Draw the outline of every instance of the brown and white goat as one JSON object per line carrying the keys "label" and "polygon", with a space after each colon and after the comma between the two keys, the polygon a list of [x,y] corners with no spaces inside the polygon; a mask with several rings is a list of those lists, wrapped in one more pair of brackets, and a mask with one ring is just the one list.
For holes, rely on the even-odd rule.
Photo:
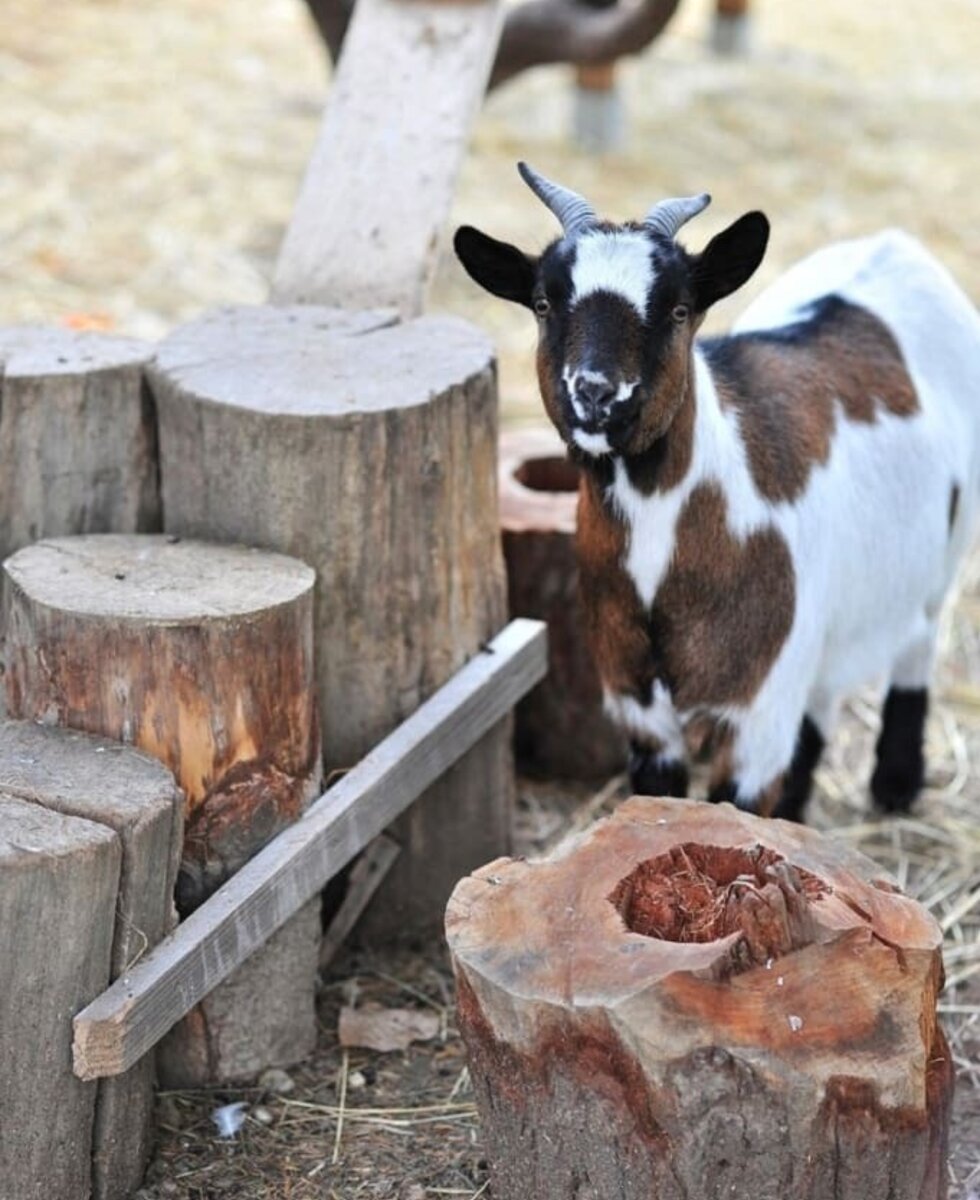
{"label": "brown and white goat", "polygon": [[871,791],[885,810],[906,810],[922,786],[924,721],[939,611],[975,524],[980,496],[980,322],[973,306],[940,265],[912,239],[898,231],[831,246],[794,267],[752,305],[727,338],[694,339],[707,308],[748,281],[764,255],[770,226],[762,213],[748,212],[694,255],[673,240],[680,226],[707,206],[708,196],[657,203],[642,222],[616,225],[601,221],[585,200],[521,165],[522,177],[562,221],[563,235],[536,258],[467,226],[456,232],[455,249],[468,273],[489,292],[533,309],[539,324],[538,376],[546,411],[583,469],[578,521],[578,548],[588,631],[610,711],[632,737],[631,783],[641,793],[684,795],[688,785],[684,730],[706,718],[722,731],[710,798],[799,819],[839,700],[847,691],[876,677],[889,681]]}

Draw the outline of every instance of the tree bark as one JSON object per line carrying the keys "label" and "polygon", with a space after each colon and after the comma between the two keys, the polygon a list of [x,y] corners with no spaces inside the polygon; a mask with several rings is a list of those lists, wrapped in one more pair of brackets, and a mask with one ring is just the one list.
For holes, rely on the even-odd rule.
{"label": "tree bark", "polygon": [[776,1200],[932,1200],[946,1196],[946,1140],[954,1072],[935,1009],[942,978],[941,931],[924,909],[898,893],[869,860],[801,827],[753,818],[732,808],[636,797],[570,847],[542,862],[496,861],[459,883],[447,912],[447,931],[458,983],[458,1008],[498,1200],[598,1200],[612,1195],[625,1200],[725,1200],[734,1195]]}
{"label": "tree bark", "polygon": [[[5,563],[8,638],[7,699],[10,714],[110,736],[145,750],[173,770],[186,798],[184,850],[178,882],[178,902],[185,913],[197,906],[270,839],[298,817],[321,790],[321,770],[312,645],[313,571],[297,560],[236,547],[148,536],[106,535],[44,541],[20,551]],[[196,1083],[248,1076],[256,1060],[272,1063],[299,1060],[315,1043],[314,995],[316,941],[299,933],[290,967],[280,972],[278,985],[260,975],[266,1021],[213,1002],[213,1020],[200,1019],[193,1028],[205,1043],[193,1059],[207,1067]],[[310,919],[302,913],[294,919],[306,930]],[[250,1043],[246,1060],[234,1048]],[[282,1015],[294,1018],[284,1031]],[[276,937],[289,940],[288,927]]]}
{"label": "tree bark", "polygon": [[[0,793],[114,831],[122,854],[118,892],[108,913],[88,912],[88,897],[82,897],[81,909],[93,925],[103,919],[112,933],[111,969],[98,990],[122,975],[164,936],[175,923],[173,892],[181,845],[182,797],[170,772],[154,760],[116,742],[28,722],[12,721],[0,723]],[[97,1084],[94,1131],[91,1146],[93,1200],[126,1200],[140,1184],[152,1145],[155,1068],[155,1055],[150,1053],[123,1075]],[[71,940],[70,930],[50,942],[36,942],[54,962],[63,956],[61,937]],[[0,1052],[0,1095],[22,1096],[20,1083],[5,1076]],[[60,1066],[56,1084],[71,1093],[76,1082],[66,1085]],[[36,1039],[24,1052],[39,1055],[42,1039]],[[46,1069],[35,1061],[35,1075],[44,1077]],[[59,1045],[65,1040],[58,1029]]]}
{"label": "tree bark", "polygon": [[515,710],[515,747],[519,765],[529,773],[551,777],[594,780],[607,777],[624,769],[627,753],[625,739],[603,713],[601,685],[584,637],[585,623],[580,603],[578,569],[574,546],[579,470],[568,459],[563,442],[551,428],[505,430],[501,436],[499,477],[501,522],[508,583],[509,613],[548,621],[549,668],[548,675]]}
{"label": "tree bark", "polygon": [[[466,662],[505,622],[505,585],[497,516],[496,472],[497,402],[492,350],[484,335],[459,320],[429,317],[393,326],[393,316],[299,306],[227,310],[185,325],[163,343],[150,375],[159,407],[166,527],[171,534],[239,540],[297,555],[318,571],[315,638],[325,763],[328,774],[354,765]],[[508,848],[512,779],[506,728],[498,728],[479,744],[393,827],[403,850],[368,910],[366,927],[380,938],[436,926],[458,876]]]}

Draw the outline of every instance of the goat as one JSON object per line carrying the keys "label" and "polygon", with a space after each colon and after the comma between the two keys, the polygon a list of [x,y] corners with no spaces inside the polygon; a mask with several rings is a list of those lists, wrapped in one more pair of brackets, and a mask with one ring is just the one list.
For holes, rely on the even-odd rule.
{"label": "goat", "polygon": [[770,225],[761,212],[748,212],[693,254],[674,241],[679,228],[708,205],[708,195],[659,202],[641,222],[605,223],[582,197],[521,165],[523,179],[561,221],[564,233],[536,258],[466,225],[455,233],[455,250],[468,274],[487,291],[533,310],[538,322],[537,374],[546,411],[581,468],[577,545],[587,632],[610,714],[630,734],[630,780],[635,792],[684,796],[689,785],[685,731],[708,722],[718,735],[708,799],[799,820],[842,696],[875,677],[889,681],[870,791],[885,811],[907,811],[924,783],[924,723],[940,607],[971,537],[980,503],[980,317],[946,271],[913,239],[897,230],[830,246],[793,267],[751,305],[727,337],[694,339],[708,307],[746,283],[764,257]]}

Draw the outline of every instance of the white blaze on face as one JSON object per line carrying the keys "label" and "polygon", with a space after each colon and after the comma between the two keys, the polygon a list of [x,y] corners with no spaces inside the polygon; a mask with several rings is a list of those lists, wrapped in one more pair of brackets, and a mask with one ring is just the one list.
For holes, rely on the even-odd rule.
{"label": "white blaze on face", "polygon": [[573,306],[589,295],[601,291],[610,292],[623,298],[633,306],[641,318],[645,317],[648,297],[656,274],[651,259],[651,244],[645,234],[638,232],[612,232],[594,231],[581,236],[576,243],[576,257],[572,270]]}

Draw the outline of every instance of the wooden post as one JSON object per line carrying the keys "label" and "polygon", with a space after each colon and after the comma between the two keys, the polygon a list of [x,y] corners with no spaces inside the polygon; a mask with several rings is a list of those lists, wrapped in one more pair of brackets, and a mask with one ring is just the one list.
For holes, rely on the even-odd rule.
{"label": "wooden post", "polygon": [[[505,584],[497,518],[496,470],[497,404],[493,355],[486,337],[459,319],[430,317],[392,326],[392,315],[298,307],[224,310],[186,325],[163,342],[150,374],[159,409],[165,524],[171,534],[239,540],[296,555],[317,569],[315,639],[326,772],[351,768],[481,648],[505,621]],[[508,848],[512,776],[506,727],[491,733],[399,821],[392,834],[404,847],[365,917],[375,938],[437,927],[448,895],[460,875]]]}
{"label": "wooden post", "polygon": [[615,1196],[623,1200],[725,1200],[732,1196],[777,1200],[939,1200],[946,1195],[946,1138],[953,1077],[951,1058],[935,1013],[942,980],[941,930],[923,908],[898,893],[870,860],[803,827],[746,816],[730,806],[635,798],[550,859],[536,862],[496,861],[459,883],[447,912],[447,931],[458,983],[458,1011],[491,1165],[494,1200],[579,1200]]}
{"label": "wooden post", "polygon": [[442,230],[450,208],[456,177],[466,151],[470,127],[482,102],[498,40],[502,6],[498,0],[469,0],[460,4],[438,0],[359,0],[350,24],[322,126],[275,269],[273,300],[278,303],[338,304],[353,307],[393,305],[406,317],[420,315],[436,265]]}
{"label": "wooden post", "polygon": [[711,32],[711,48],[718,54],[724,56],[734,56],[743,55],[748,51],[751,35],[751,20],[749,0],[715,0],[715,7]]}
{"label": "wooden post", "polygon": [[[75,970],[75,936],[94,946],[109,933],[112,958],[96,990],[123,976],[153,948],[174,924],[173,890],[181,843],[182,798],[170,772],[154,760],[116,742],[27,722],[0,722],[0,794],[70,818],[66,830],[85,824],[114,832],[122,860],[119,882],[106,910],[80,891],[77,912],[63,930],[40,931],[33,922],[12,926],[32,953],[43,956],[56,977],[59,969]],[[140,1183],[151,1150],[155,1077],[154,1054],[147,1054],[123,1075],[101,1083],[94,1097],[94,1127],[81,1155],[91,1158],[93,1200],[127,1200]],[[84,993],[73,1008],[62,1010],[53,1036],[60,1049],[55,1071],[42,1049],[47,1036],[36,1026],[30,1038],[18,1045],[5,1045],[0,1033],[0,1145],[4,1142],[3,1127],[8,1128],[13,1166],[7,1171],[5,1153],[0,1150],[0,1176],[5,1183],[3,1195],[37,1195],[32,1189],[19,1194],[14,1179],[36,1159],[17,1154],[17,1128],[28,1141],[39,1129],[18,1115],[37,1102],[41,1127],[48,1122],[47,1096],[73,1095],[64,1019],[93,997]],[[12,1001],[5,995],[9,982],[0,971],[0,1010],[19,996],[15,982]],[[66,1148],[49,1130],[56,1159]],[[0,893],[10,881],[0,865]],[[32,1012],[35,998],[24,995],[23,1001]],[[16,962],[0,949],[0,962]],[[14,1013],[14,1030],[26,1016]],[[11,1115],[4,1117],[4,1100],[12,1105]],[[76,934],[80,921],[90,926]],[[89,1195],[80,1189],[64,1195]]]}
{"label": "wooden post", "polygon": [[[189,912],[272,837],[298,817],[320,790],[321,776],[312,647],[313,571],[296,560],[246,549],[150,536],[105,535],[44,541],[15,553],[5,564],[8,636],[7,699],[10,714],[103,734],[138,746],[171,767],[187,798],[184,850],[178,884],[178,904]],[[267,1064],[299,1060],[315,1043],[313,995],[319,929],[314,905],[253,966],[263,1015],[235,1004],[231,982],[188,1019],[192,1027],[173,1035],[180,1048],[161,1058],[161,1073],[182,1084],[248,1076]]]}
{"label": "wooden post", "polygon": [[589,154],[608,153],[621,147],[625,136],[625,126],[622,96],[615,79],[615,62],[576,66],[573,99],[573,129],[575,141],[579,148]]}
{"label": "wooden post", "polygon": [[528,772],[554,778],[603,779],[623,770],[628,755],[624,738],[603,713],[601,686],[586,644],[578,590],[578,570],[574,544],[579,470],[568,459],[564,444],[552,428],[538,427],[505,430],[501,435],[499,479],[501,524],[508,583],[508,602],[511,615],[547,620],[549,631],[549,675],[515,710],[515,747],[519,765]]}

